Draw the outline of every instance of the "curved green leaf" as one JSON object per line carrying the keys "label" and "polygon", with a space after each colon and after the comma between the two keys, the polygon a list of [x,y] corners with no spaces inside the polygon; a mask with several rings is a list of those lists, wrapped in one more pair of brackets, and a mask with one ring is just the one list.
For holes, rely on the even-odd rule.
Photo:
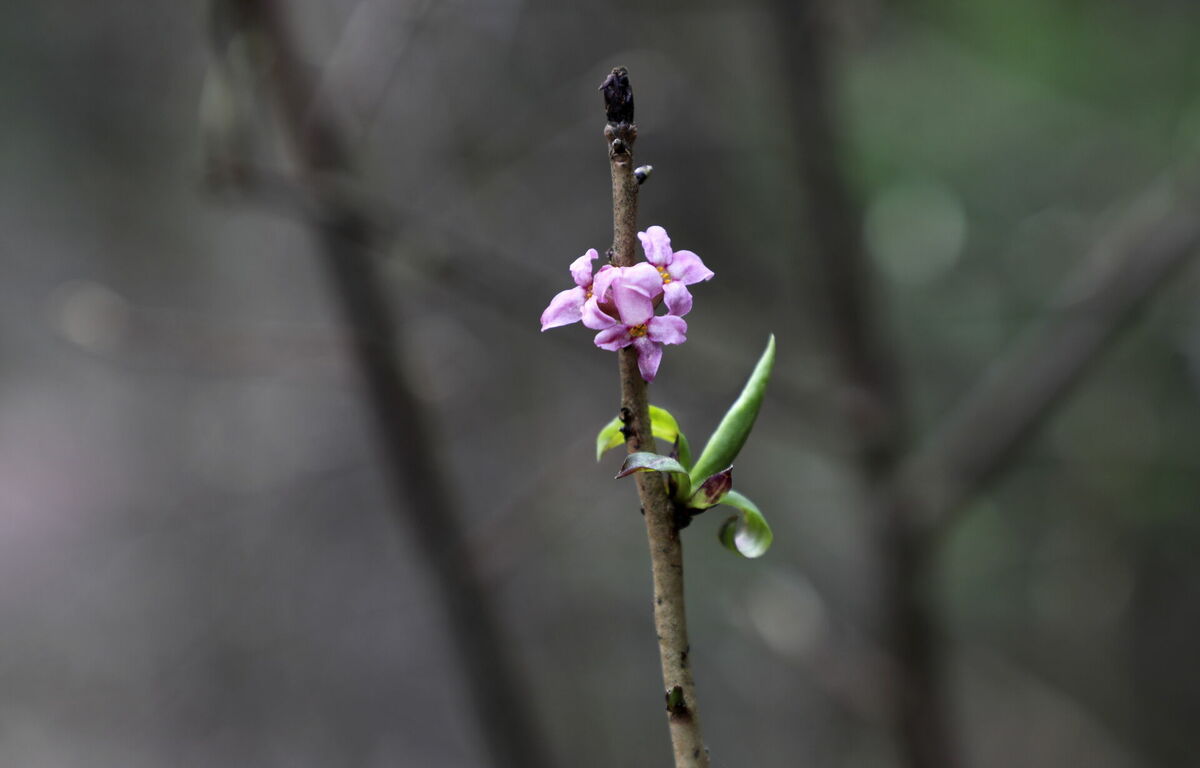
{"label": "curved green leaf", "polygon": [[[680,462],[687,467],[691,466],[690,448],[674,417],[665,409],[650,404],[649,406],[652,431],[654,437],[676,445]],[[609,422],[598,434],[596,444],[598,462],[604,453],[625,443],[625,437],[621,430],[624,426],[619,417]]]}
{"label": "curved green leaf", "polygon": [[706,478],[731,465],[747,439],[760,409],[767,384],[773,368],[775,357],[775,340],[772,334],[764,351],[738,398],[729,409],[712,435],[690,472],[692,485],[697,485]]}
{"label": "curved green leaf", "polygon": [[755,504],[739,493],[731,490],[721,499],[721,503],[738,509],[741,514],[730,517],[719,530],[719,538],[727,548],[747,558],[757,558],[767,551],[773,541],[773,533],[762,514]]}
{"label": "curved green leaf", "polygon": [[639,471],[653,471],[671,473],[677,485],[677,497],[686,498],[690,493],[690,481],[686,469],[676,459],[649,452],[635,452],[627,456],[620,471],[616,476],[617,480]]}

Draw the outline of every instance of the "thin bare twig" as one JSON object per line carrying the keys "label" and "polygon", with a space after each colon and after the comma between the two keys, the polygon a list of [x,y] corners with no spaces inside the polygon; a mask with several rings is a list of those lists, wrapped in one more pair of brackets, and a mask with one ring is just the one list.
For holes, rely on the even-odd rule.
{"label": "thin bare twig", "polygon": [[[702,739],[693,677],[689,657],[690,650],[685,613],[682,544],[673,503],[669,497],[661,473],[643,471],[635,474],[648,536],[654,592],[654,614],[667,703],[667,712],[676,768],[707,768],[710,759]],[[612,178],[614,237],[610,259],[619,268],[636,264],[635,254],[638,183],[634,176],[632,148],[638,132],[633,122],[633,96],[624,67],[615,68],[604,86],[608,123],[605,129]],[[621,392],[621,415],[625,425],[627,452],[656,451],[650,420],[647,386],[639,370],[636,351],[631,346],[618,351]]]}
{"label": "thin bare twig", "polygon": [[397,501],[394,514],[417,539],[417,545],[435,579],[468,685],[459,700],[476,715],[493,763],[504,768],[544,768],[550,765],[529,708],[528,698],[510,661],[499,623],[474,568],[448,484],[439,461],[436,433],[401,365],[402,351],[391,310],[393,302],[381,291],[382,280],[373,254],[380,233],[371,224],[371,212],[318,180],[328,175],[347,175],[352,169],[345,141],[323,102],[314,101],[316,82],[294,46],[283,8],[274,0],[237,0],[224,8],[240,15],[243,25],[259,37],[265,50],[278,111],[299,172],[311,191],[312,220],[335,297],[353,338],[350,347],[366,388],[374,425]]}

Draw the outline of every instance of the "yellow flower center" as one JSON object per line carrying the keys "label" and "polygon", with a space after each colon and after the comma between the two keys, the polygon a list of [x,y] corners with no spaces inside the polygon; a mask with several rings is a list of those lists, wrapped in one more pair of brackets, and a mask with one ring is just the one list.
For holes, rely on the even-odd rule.
{"label": "yellow flower center", "polygon": [[647,326],[644,324],[640,325],[634,326],[629,329],[629,337],[636,338],[646,336],[648,332]]}
{"label": "yellow flower center", "polygon": [[664,284],[670,283],[672,280],[666,268],[661,266],[656,267],[662,279]]}

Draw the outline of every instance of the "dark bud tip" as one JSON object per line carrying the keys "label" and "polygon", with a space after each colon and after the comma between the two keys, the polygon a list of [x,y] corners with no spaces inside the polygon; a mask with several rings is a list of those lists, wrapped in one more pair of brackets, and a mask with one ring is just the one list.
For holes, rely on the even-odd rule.
{"label": "dark bud tip", "polygon": [[651,175],[653,168],[651,165],[644,165],[634,169],[634,175],[639,185],[645,182],[647,178]]}
{"label": "dark bud tip", "polygon": [[634,106],[632,89],[629,81],[627,68],[623,67],[615,67],[606,78],[599,89],[603,93],[607,119],[610,124],[633,123],[634,119]]}

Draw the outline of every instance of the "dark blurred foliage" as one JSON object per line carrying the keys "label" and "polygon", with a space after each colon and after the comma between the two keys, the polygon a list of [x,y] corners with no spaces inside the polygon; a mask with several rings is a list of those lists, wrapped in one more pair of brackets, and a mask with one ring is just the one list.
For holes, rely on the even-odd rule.
{"label": "dark blurred foliage", "polygon": [[[306,209],[288,184],[235,190],[211,178],[231,158],[291,178],[258,74],[213,54],[201,4],[49,0],[6,7],[0,34],[0,264],[0,764],[18,766],[468,766],[483,760],[460,672],[413,544],[393,522],[358,383],[314,255]],[[775,546],[763,561],[740,561],[716,544],[717,510],[687,529],[692,648],[708,741],[721,766],[896,766],[880,706],[874,611],[878,579],[847,458],[828,346],[822,338],[793,157],[796,150],[772,8],[751,3],[303,2],[291,5],[291,20],[354,147],[358,194],[387,227],[387,284],[475,552],[530,687],[543,730],[563,765],[664,765],[668,753],[650,611],[646,547],[632,487],[612,482],[616,458],[595,464],[592,440],[617,403],[615,361],[577,327],[537,333],[537,314],[568,281],[567,263],[612,237],[599,85],[613,64],[628,66],[638,99],[638,161],[656,167],[641,196],[641,222],[666,226],[677,247],[698,251],[718,278],[696,288],[688,345],[668,350],[652,392],[697,442],[712,428],[772,330],[779,339],[779,366],[760,422],[735,471],[775,527]],[[854,1],[835,4],[837,124],[883,301],[918,430],[935,423],[1034,321],[1106,227],[1159,178],[1193,173],[1200,148],[1200,6],[1180,0],[972,0],[962,3]],[[1165,290],[969,509],[939,551],[935,576],[959,735],[974,766],[1178,766],[1200,762],[1194,714],[1200,707],[1200,283],[1192,267]]]}

